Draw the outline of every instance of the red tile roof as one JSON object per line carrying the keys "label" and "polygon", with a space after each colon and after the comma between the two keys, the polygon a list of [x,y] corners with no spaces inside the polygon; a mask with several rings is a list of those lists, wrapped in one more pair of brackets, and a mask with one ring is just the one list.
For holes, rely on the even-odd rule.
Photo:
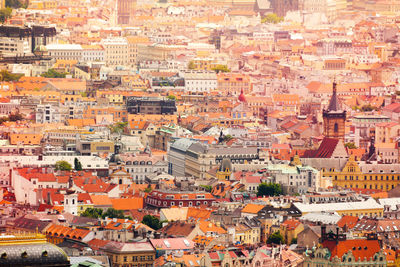
{"label": "red tile roof", "polygon": [[325,137],[322,141],[318,149],[313,151],[311,150],[306,151],[306,152],[303,157],[316,158],[330,158],[332,155],[339,141],[339,139],[329,138]]}
{"label": "red tile roof", "polygon": [[359,219],[358,217],[354,216],[344,215],[337,223],[338,227],[343,228],[346,224],[347,229],[350,229],[354,227],[357,223]]}
{"label": "red tile roof", "polygon": [[295,229],[301,224],[300,221],[292,219],[288,220],[287,220],[282,223],[282,225],[287,226],[285,227],[289,230],[293,230]]}
{"label": "red tile roof", "polygon": [[328,248],[331,253],[331,259],[337,256],[341,259],[349,250],[351,250],[356,260],[364,260],[366,257],[368,261],[381,249],[378,240],[354,239],[350,239],[348,240],[340,241],[339,240],[337,244],[336,241],[325,241],[322,243],[323,247]]}

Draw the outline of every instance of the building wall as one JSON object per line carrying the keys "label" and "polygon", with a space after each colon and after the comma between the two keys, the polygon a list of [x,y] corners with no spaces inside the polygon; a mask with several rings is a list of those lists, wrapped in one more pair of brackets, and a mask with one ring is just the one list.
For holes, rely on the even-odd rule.
{"label": "building wall", "polygon": [[155,258],[155,252],[153,251],[145,252],[141,252],[133,253],[135,252],[125,253],[117,253],[109,252],[105,251],[110,260],[113,267],[135,266],[149,267],[153,266],[153,265]]}

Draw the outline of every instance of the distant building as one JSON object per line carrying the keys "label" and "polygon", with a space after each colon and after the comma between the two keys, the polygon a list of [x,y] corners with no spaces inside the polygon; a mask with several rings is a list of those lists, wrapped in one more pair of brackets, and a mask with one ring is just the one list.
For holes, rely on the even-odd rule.
{"label": "distant building", "polygon": [[100,248],[109,258],[111,262],[112,266],[116,267],[131,266],[152,266],[154,262],[155,258],[155,250],[151,243],[149,242],[122,243],[112,241]]}
{"label": "distant building", "polygon": [[[270,2],[273,12],[279,16],[284,17],[288,11],[295,11],[299,9],[299,1],[297,0],[270,0]],[[263,2],[259,0],[257,3]]]}
{"label": "distant building", "polygon": [[176,106],[175,100],[155,98],[151,98],[145,97],[141,98],[137,97],[129,97],[126,102],[127,109],[129,114],[164,114],[162,115],[169,114],[173,114],[177,111]]}
{"label": "distant building", "polygon": [[135,10],[137,0],[118,0],[117,3],[117,23],[120,24],[130,24],[131,20],[133,17]]}
{"label": "distant building", "polygon": [[56,28],[54,27],[39,26],[25,27],[21,27],[1,25],[0,28],[0,37],[12,39],[15,42],[26,41],[29,46],[30,52],[34,52],[36,48],[42,45],[46,45],[55,42],[56,34]]}
{"label": "distant building", "polygon": [[170,191],[154,190],[146,197],[145,202],[148,206],[151,206],[159,208],[163,208],[175,206],[184,207],[206,206],[210,206],[214,203],[216,199],[214,197],[211,193],[203,192],[198,192]]}

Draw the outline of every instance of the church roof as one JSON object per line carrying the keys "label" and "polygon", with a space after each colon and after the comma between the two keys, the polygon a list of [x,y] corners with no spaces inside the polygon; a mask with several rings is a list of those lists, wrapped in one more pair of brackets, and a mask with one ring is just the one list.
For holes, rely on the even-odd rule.
{"label": "church roof", "polygon": [[304,153],[303,158],[330,158],[335,150],[337,145],[339,141],[339,139],[325,137],[322,141],[318,149],[316,150],[307,150],[305,154]]}

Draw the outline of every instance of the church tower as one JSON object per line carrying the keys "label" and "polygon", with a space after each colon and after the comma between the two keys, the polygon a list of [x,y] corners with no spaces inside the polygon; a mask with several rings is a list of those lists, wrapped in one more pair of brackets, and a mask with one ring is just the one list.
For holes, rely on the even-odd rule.
{"label": "church tower", "polygon": [[344,142],[345,131],[346,111],[342,110],[339,99],[337,95],[337,85],[335,81],[333,83],[333,93],[331,98],[329,104],[328,108],[323,110],[324,136],[330,138],[340,139]]}

